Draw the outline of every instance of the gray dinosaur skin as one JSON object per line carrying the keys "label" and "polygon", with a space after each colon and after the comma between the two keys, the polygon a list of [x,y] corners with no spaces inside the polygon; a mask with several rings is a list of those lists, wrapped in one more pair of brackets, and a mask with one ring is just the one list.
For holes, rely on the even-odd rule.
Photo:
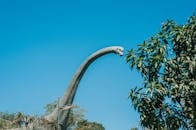
{"label": "gray dinosaur skin", "polygon": [[[122,56],[124,48],[120,46],[110,46],[112,47],[107,47],[99,50],[94,53],[87,58],[84,62],[79,68],[76,72],[71,81],[64,95],[60,100],[59,102],[59,106],[72,105],[77,89],[81,79],[84,74],[91,63],[97,59],[102,56],[110,53],[114,53],[119,55]],[[69,114],[70,110],[66,110],[62,111],[59,111],[59,129],[62,130],[66,130],[67,126],[66,128],[67,121]],[[58,108],[56,107],[54,111],[50,114],[46,116],[45,115],[45,119],[49,122],[53,122],[53,123],[57,122]]]}

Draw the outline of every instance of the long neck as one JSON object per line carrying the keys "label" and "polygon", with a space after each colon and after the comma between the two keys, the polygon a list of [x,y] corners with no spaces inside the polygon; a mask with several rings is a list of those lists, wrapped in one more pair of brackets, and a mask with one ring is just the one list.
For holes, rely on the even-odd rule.
{"label": "long neck", "polygon": [[67,89],[67,90],[62,98],[60,102],[60,105],[68,105],[72,104],[77,90],[78,85],[80,82],[82,77],[91,63],[100,57],[106,54],[110,53],[114,53],[114,49],[113,51],[112,47],[107,47],[109,48],[105,48],[98,51],[89,56],[83,63],[79,68],[73,77]]}
{"label": "long neck", "polygon": [[[73,102],[77,89],[82,77],[91,63],[100,57],[109,53],[116,53],[115,47],[108,47],[97,51],[88,57],[79,68],[76,72],[71,81],[63,97],[60,99],[59,106],[71,105]],[[59,121],[61,125],[62,124],[63,129],[65,129],[69,113],[69,110],[61,111],[59,111],[57,107],[56,107],[54,111],[49,115],[45,118],[48,120],[57,120],[57,117],[59,117]]]}

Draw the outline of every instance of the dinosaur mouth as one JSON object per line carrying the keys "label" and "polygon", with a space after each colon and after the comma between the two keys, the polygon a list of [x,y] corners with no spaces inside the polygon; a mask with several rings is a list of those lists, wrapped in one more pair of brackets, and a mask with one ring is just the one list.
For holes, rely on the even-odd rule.
{"label": "dinosaur mouth", "polygon": [[117,50],[117,54],[120,54],[118,55],[123,56],[124,52],[124,48],[122,47],[118,47]]}

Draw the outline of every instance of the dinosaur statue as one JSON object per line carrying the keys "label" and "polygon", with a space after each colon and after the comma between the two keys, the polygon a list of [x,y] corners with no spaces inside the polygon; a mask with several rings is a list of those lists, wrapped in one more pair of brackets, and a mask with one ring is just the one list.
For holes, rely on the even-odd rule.
{"label": "dinosaur statue", "polygon": [[[82,77],[89,66],[90,64],[98,58],[102,56],[110,53],[114,53],[119,55],[122,56],[124,48],[120,46],[110,46],[112,47],[107,47],[99,50],[94,53],[87,58],[84,62],[79,68],[76,72],[71,81],[64,95],[60,100],[59,102],[59,106],[72,105],[74,99],[78,86],[79,83]],[[60,130],[65,130],[67,129],[66,125],[70,110],[59,110],[58,111],[59,107],[56,107],[54,111],[50,114],[44,117],[45,121],[46,119],[48,123],[49,122],[53,123],[58,122],[58,126]]]}

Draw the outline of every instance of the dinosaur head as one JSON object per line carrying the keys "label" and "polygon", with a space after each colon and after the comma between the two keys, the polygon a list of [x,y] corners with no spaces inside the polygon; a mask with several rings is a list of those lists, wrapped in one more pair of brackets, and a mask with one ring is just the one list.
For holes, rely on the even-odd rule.
{"label": "dinosaur head", "polygon": [[123,55],[124,48],[120,46],[113,46],[113,49],[115,53],[121,56]]}

